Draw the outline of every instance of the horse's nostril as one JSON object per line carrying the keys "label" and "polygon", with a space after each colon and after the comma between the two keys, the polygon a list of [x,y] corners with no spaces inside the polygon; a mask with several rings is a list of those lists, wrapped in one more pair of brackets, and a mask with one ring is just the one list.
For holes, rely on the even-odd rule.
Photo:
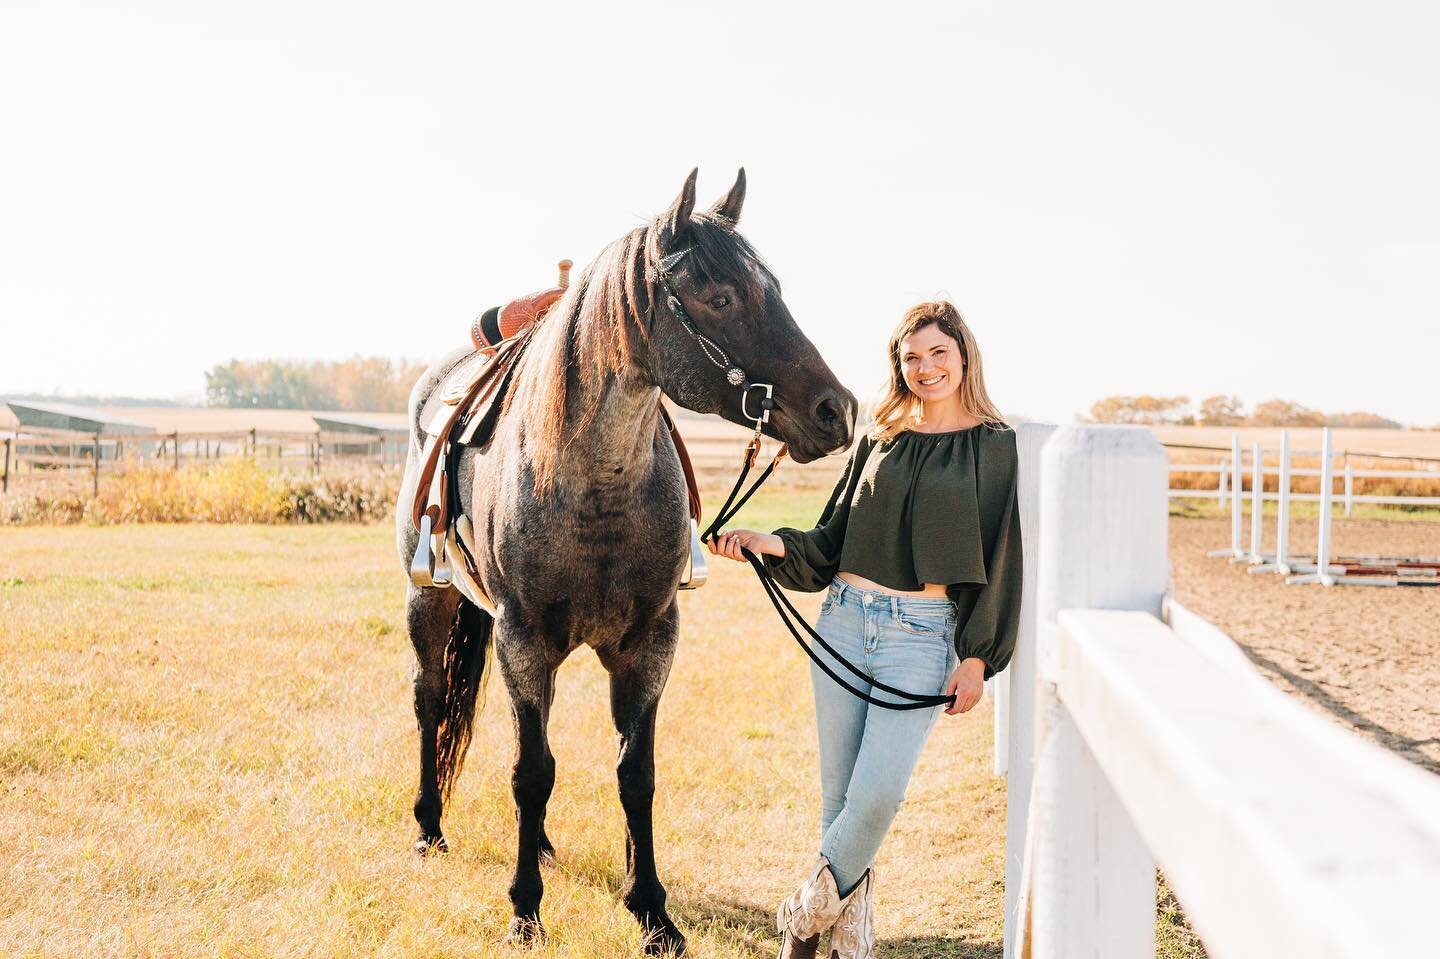
{"label": "horse's nostril", "polygon": [[832,396],[825,396],[818,401],[813,411],[816,420],[822,427],[832,428],[840,422],[843,416],[843,409],[837,397]]}

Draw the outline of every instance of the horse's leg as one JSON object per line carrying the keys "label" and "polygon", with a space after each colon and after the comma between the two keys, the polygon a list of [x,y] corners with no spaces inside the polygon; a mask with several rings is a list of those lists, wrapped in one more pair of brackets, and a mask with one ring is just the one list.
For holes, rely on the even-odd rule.
{"label": "horse's leg", "polygon": [[620,749],[617,770],[619,793],[627,824],[626,853],[627,876],[622,899],[644,930],[646,954],[683,953],[687,942],[666,911],[666,891],[657,876],[653,845],[652,807],[655,786],[654,735],[659,700],[672,663],[675,645],[675,626],[672,622],[668,631],[663,625],[653,635],[652,644],[637,655],[622,659],[610,656],[605,664],[610,673],[612,715],[619,735]]}
{"label": "horse's leg", "polygon": [[547,739],[547,727],[554,686],[554,667],[533,646],[501,640],[497,652],[509,694],[517,744],[517,755],[512,774],[512,788],[517,810],[518,833],[516,866],[509,893],[514,913],[505,942],[528,945],[544,936],[539,911],[543,890],[540,868],[541,841],[546,806],[554,784],[555,764]]}
{"label": "horse's leg", "polygon": [[[541,811],[538,833],[538,850],[539,862],[544,866],[553,866],[556,861],[555,847],[549,838],[545,828],[545,820],[549,807]],[[554,697],[555,687],[552,673],[552,680],[548,687],[548,696],[545,707],[547,717]],[[548,737],[546,743],[546,754],[553,769],[554,764],[553,754],[548,750]],[[517,804],[516,814],[518,827],[520,811]]]}
{"label": "horse's leg", "polygon": [[437,763],[438,731],[444,711],[447,679],[444,658],[451,631],[454,626],[460,597],[455,589],[422,588],[410,585],[407,592],[407,628],[417,659],[417,667],[413,683],[414,705],[420,740],[420,778],[413,812],[420,828],[420,835],[415,844],[415,851],[422,855],[432,851],[446,851],[447,847],[441,830],[442,800]]}

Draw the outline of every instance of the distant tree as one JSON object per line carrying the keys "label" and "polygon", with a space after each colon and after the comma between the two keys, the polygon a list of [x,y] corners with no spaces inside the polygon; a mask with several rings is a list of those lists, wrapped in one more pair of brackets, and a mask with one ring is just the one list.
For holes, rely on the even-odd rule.
{"label": "distant tree", "polygon": [[391,387],[394,376],[393,364],[390,360],[377,357],[356,357],[350,360],[329,365],[323,372],[331,380],[338,408],[345,410],[383,410],[391,404]]}
{"label": "distant tree", "polygon": [[1202,399],[1196,420],[1199,425],[1210,426],[1238,426],[1245,422],[1246,417],[1241,399],[1235,395],[1213,395]]}
{"label": "distant tree", "polygon": [[1318,411],[1294,402],[1276,399],[1257,404],[1245,425],[1272,427],[1317,427],[1326,425],[1324,415]]}
{"label": "distant tree", "polygon": [[252,362],[233,360],[206,372],[206,399],[209,406],[296,409],[324,409],[335,407],[334,396],[314,374],[313,365],[289,361],[265,360]]}
{"label": "distant tree", "polygon": [[1185,409],[1190,403],[1189,396],[1157,397],[1146,395],[1133,396],[1111,396],[1097,402],[1091,407],[1087,421],[1098,423],[1139,424],[1157,425],[1178,423],[1185,416]]}
{"label": "distant tree", "polygon": [[232,360],[206,371],[206,400],[208,406],[399,412],[404,410],[411,388],[423,369],[423,364],[402,360],[358,356],[342,361],[329,361]]}
{"label": "distant tree", "polygon": [[1325,417],[1325,425],[1336,427],[1384,429],[1395,429],[1402,428],[1403,424],[1374,413],[1364,412],[1351,412],[1349,413],[1331,414]]}

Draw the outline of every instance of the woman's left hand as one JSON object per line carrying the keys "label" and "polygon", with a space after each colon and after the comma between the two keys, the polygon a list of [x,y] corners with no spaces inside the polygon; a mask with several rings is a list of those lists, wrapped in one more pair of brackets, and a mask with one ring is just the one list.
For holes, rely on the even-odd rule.
{"label": "woman's left hand", "polygon": [[979,702],[983,694],[985,662],[978,658],[972,657],[966,659],[959,664],[948,680],[945,691],[946,695],[955,695],[955,702],[944,710],[947,715],[954,715],[967,712]]}

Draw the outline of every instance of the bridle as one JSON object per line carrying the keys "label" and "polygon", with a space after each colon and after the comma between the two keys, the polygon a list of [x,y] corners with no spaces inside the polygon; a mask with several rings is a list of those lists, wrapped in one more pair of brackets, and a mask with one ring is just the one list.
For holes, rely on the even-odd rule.
{"label": "bridle", "polygon": [[[657,282],[664,295],[666,306],[713,364],[724,371],[728,383],[741,389],[741,414],[754,423],[754,432],[744,451],[742,468],[725,502],[700,538],[702,542],[711,542],[773,472],[789,448],[783,443],[768,466],[737,502],[736,497],[754,464],[760,448],[761,431],[774,407],[773,384],[751,382],[742,368],[735,364],[722,348],[698,329],[669,282],[672,270],[691,249],[687,248],[665,256],[648,271],[651,281]],[[892,710],[911,710],[952,704],[957,697],[911,693],[880,682],[851,663],[814,630],[794,607],[758,557],[750,549],[742,548],[741,552],[755,571],[772,604],[794,639],[818,667],[844,689],[867,703]],[[874,688],[906,700],[903,704],[879,700],[850,684],[821,659],[796,628],[796,622],[841,665]],[[764,397],[758,400],[758,414],[748,411],[748,401],[752,390],[764,390]]]}
{"label": "bridle", "polygon": [[[724,370],[727,382],[741,390],[741,414],[754,423],[754,431],[744,451],[742,469],[725,502],[700,537],[702,542],[712,541],[722,528],[769,477],[788,452],[788,445],[782,444],[768,466],[737,502],[736,498],[758,455],[763,426],[768,423],[771,411],[775,406],[773,398],[774,384],[751,382],[744,370],[732,360],[723,348],[699,330],[670,284],[671,271],[692,249],[686,248],[662,258],[649,272],[652,280],[657,283],[663,293],[666,306],[689,335],[696,341],[705,357],[718,368]],[[758,412],[750,413],[748,404],[752,391],[762,390],[765,395],[757,400]]]}
{"label": "bridle", "polygon": [[[664,257],[650,272],[652,279],[657,282],[664,293],[667,306],[689,335],[696,340],[705,356],[717,367],[725,371],[728,384],[741,388],[741,414],[755,423],[755,438],[757,442],[762,426],[768,422],[770,412],[774,407],[773,384],[750,382],[744,370],[734,363],[722,348],[698,329],[670,284],[671,271],[692,249],[687,248]],[[759,412],[753,414],[748,411],[748,401],[752,390],[764,390],[764,397],[758,400]]]}

